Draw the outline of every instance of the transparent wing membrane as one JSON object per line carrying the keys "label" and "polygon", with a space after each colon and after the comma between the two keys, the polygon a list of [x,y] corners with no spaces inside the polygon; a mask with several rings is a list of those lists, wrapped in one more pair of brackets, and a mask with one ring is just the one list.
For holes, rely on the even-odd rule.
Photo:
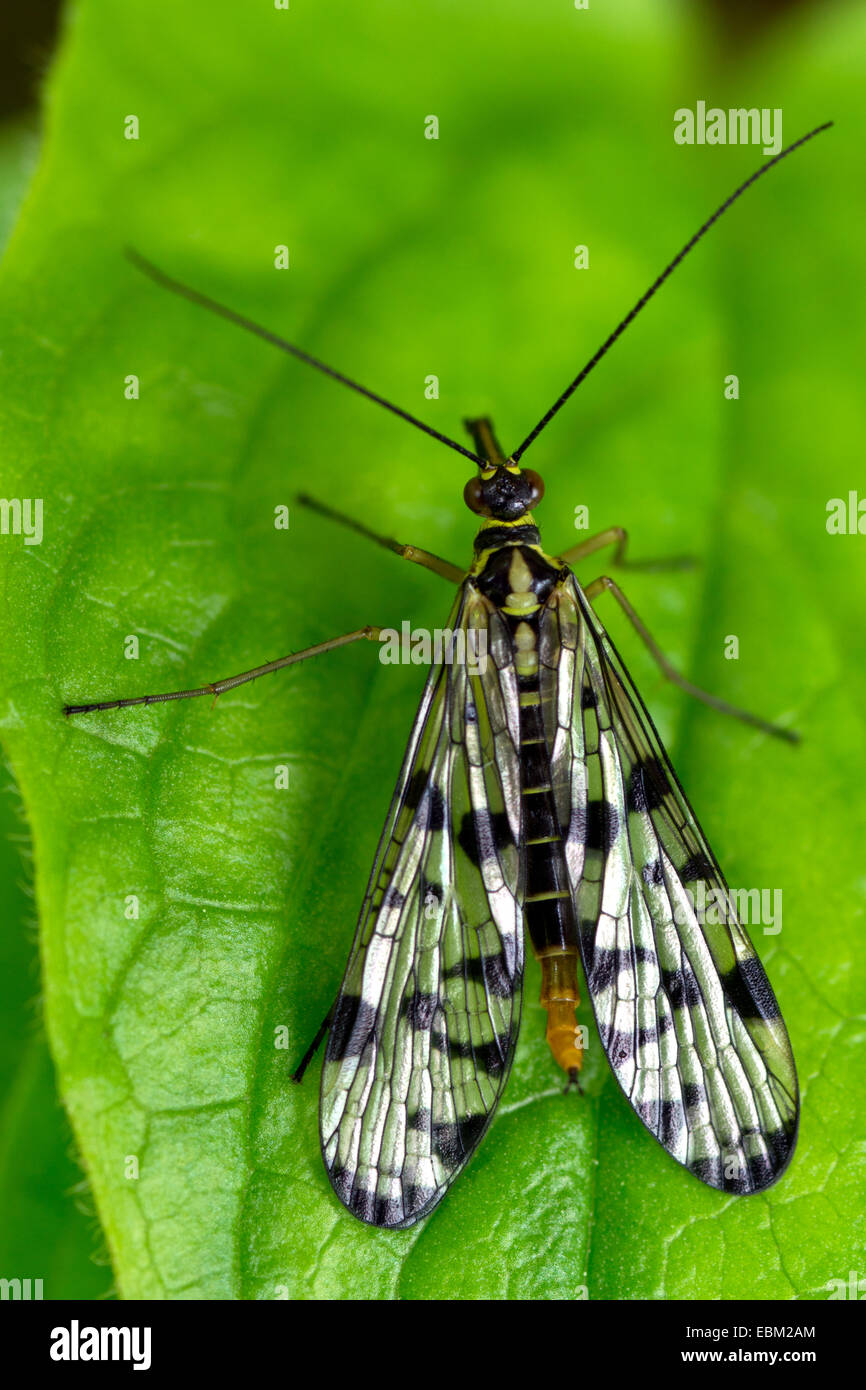
{"label": "transparent wing membrane", "polygon": [[432,1209],[475,1149],[496,1107],[511,1066],[520,1016],[523,961],[517,684],[506,622],[486,600],[466,586],[461,593],[450,627],[484,626],[488,637],[487,667],[475,676],[465,664],[442,665],[431,670],[376,861],[329,1037],[322,1077],[321,1142],[326,1166],[338,1197],[360,1219],[385,1227],[408,1227]]}
{"label": "transparent wing membrane", "polygon": [[647,712],[613,646],[571,575],[551,596],[542,618],[540,645],[544,721],[587,982],[601,1040],[616,1078],[639,1117],[671,1155],[711,1186],[738,1193],[758,1191],[775,1181],[786,1166],[795,1142],[798,1107],[796,1075],[787,1033],[765,972],[737,916],[727,885],[680,787]]}

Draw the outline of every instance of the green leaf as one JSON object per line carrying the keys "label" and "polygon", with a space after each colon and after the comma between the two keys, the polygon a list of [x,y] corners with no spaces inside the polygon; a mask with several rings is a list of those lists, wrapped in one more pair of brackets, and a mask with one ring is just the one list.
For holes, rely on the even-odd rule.
{"label": "green leaf", "polygon": [[[0,909],[6,930],[0,936],[0,1209],[5,1214],[0,1229],[0,1268],[5,1278],[39,1281],[45,1298],[103,1296],[111,1277],[94,1262],[95,1223],[69,1195],[81,1186],[81,1174],[71,1154],[69,1127],[59,1107],[46,1038],[40,1024],[32,892],[28,872],[30,848],[16,786],[5,768],[0,773]],[[37,159],[38,138],[32,118],[27,116],[0,126],[0,250],[4,250]]]}
{"label": "green leaf", "polygon": [[[21,786],[34,834],[47,1022],[58,1074],[124,1297],[315,1298],[821,1297],[862,1258],[862,1150],[854,1117],[864,1094],[858,1016],[863,967],[852,946],[863,905],[863,540],[826,533],[826,501],[852,489],[861,436],[857,355],[863,276],[856,164],[864,19],[825,10],[737,69],[707,67],[710,44],[673,9],[499,6],[495,18],[437,1],[418,10],[378,3],[244,12],[220,0],[201,18],[161,0],[142,11],[115,2],[80,9],[52,81],[48,135],[39,175],[0,277],[6,495],[44,498],[44,539],[1,538],[0,732]],[[733,886],[783,889],[783,931],[755,935],[790,1025],[805,1101],[800,1144],[790,1173],[765,1197],[731,1200],[699,1185],[648,1139],[591,1043],[583,1098],[564,1094],[545,1044],[534,966],[514,1073],[501,1112],[469,1170],[425,1225],[400,1235],[355,1223],[332,1197],[317,1153],[315,1065],[301,1089],[288,1080],[334,994],[423,677],[414,667],[384,667],[363,643],[220,698],[63,721],[61,703],[197,685],[366,624],[442,626],[451,598],[443,582],[292,505],[301,486],[374,527],[459,561],[468,558],[473,525],[459,498],[469,469],[420,433],[144,280],[121,255],[129,242],[169,272],[257,319],[454,436],[464,415],[490,412],[512,448],[714,205],[764,158],[759,150],[674,145],[673,110],[696,100],[741,107],[746,97],[783,112],[787,141],[831,116],[839,124],[760,183],[690,259],[535,446],[531,461],[548,483],[540,521],[553,551],[575,538],[575,507],[588,504],[592,529],[626,524],[637,555],[701,552],[698,574],[629,577],[627,591],[666,651],[695,680],[804,734],[797,751],[726,722],[666,686],[615,612],[608,617]],[[740,376],[740,400],[723,399],[727,374]],[[573,269],[575,245],[590,247],[589,270]],[[291,506],[290,530],[275,529],[277,506]],[[286,244],[292,268],[274,269],[275,247]],[[439,140],[423,138],[427,115],[439,116]],[[739,660],[723,659],[729,634],[740,637]],[[123,138],[128,115],[139,117],[139,140]]]}
{"label": "green leaf", "polygon": [[32,117],[28,114],[0,124],[0,250],[4,249],[13,229],[20,205],[37,162],[39,145],[39,137]]}

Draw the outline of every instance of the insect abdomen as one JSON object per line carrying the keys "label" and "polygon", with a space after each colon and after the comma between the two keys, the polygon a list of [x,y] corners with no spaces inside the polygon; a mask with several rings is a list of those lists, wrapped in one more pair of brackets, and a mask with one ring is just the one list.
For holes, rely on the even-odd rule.
{"label": "insect abdomen", "polygon": [[582,1051],[578,1041],[575,1012],[579,999],[577,983],[578,935],[561,834],[552,788],[550,762],[542,721],[538,652],[539,613],[559,575],[559,566],[512,532],[516,542],[485,551],[492,531],[481,529],[475,547],[485,558],[476,582],[509,622],[520,694],[520,762],[525,880],[524,917],[532,948],[542,967],[541,1003],[548,1012],[547,1040],[557,1063],[573,1077],[582,1064]]}
{"label": "insect abdomen", "polygon": [[582,1050],[578,1041],[575,1012],[579,999],[577,980],[578,941],[576,924],[561,835],[552,792],[549,758],[542,723],[537,673],[521,676],[521,788],[526,866],[524,916],[533,951],[542,966],[541,1004],[548,1012],[547,1041],[558,1064],[571,1075],[582,1065]]}

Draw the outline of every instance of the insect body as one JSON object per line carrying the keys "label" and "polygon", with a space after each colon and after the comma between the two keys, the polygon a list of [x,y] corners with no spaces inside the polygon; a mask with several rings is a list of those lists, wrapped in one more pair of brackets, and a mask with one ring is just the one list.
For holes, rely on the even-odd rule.
{"label": "insect body", "polygon": [[[461,587],[451,624],[485,629],[490,656],[482,673],[443,664],[429,676],[330,1029],[322,1079],[321,1121],[323,1156],[337,1194],[356,1215],[379,1226],[406,1227],[430,1210],[474,1150],[492,1117],[510,1070],[520,1019],[525,930],[541,968],[548,1041],[555,1059],[573,1081],[583,1062],[577,1025],[578,959],[582,962],[603,1048],[623,1090],[644,1123],[671,1154],[712,1186],[745,1194],[775,1181],[793,1148],[797,1116],[797,1078],[785,1028],[764,970],[738,922],[724,882],[629,676],[568,564],[545,554],[530,509],[541,494],[540,479],[502,458],[487,420],[469,424],[485,460],[465,493],[470,508],[483,514],[473,565]],[[697,885],[730,908],[719,928],[701,923],[694,905]]]}
{"label": "insect body", "polygon": [[[544,485],[518,461],[531,443],[700,237],[741,192],[817,129],[771,160],[720,207],[680,252],[512,455],[504,456],[487,419],[467,422],[476,450],[469,450],[265,330],[133,257],[154,279],[335,377],[471,459],[479,466],[463,495],[480,522],[468,573],[426,552],[377,535],[319,502],[300,500],[459,585],[448,626],[487,659],[432,665],[380,843],[339,996],[296,1074],[299,1079],[327,1029],[320,1109],[322,1153],[334,1190],[355,1216],[382,1227],[406,1228],[430,1212],[476,1148],[494,1114],[513,1062],[521,1011],[525,936],[540,963],[548,1042],[558,1066],[576,1083],[583,1056],[576,1016],[582,968],[602,1045],[618,1082],[642,1122],[674,1158],[711,1186],[733,1193],[759,1192],[778,1179],[793,1152],[799,1111],[796,1074],[788,1037],[770,983],[738,919],[728,888],[627,671],[591,605],[603,591],[613,593],[666,673],[704,701],[775,735],[797,737],[684,682],[665,661],[617,584],[606,576],[582,588],[570,566],[616,541],[615,563],[625,564],[625,533],[616,527],[556,558],[545,553],[533,515]],[[197,689],[65,707],[67,715],[215,694],[341,645],[381,634],[371,626]]]}

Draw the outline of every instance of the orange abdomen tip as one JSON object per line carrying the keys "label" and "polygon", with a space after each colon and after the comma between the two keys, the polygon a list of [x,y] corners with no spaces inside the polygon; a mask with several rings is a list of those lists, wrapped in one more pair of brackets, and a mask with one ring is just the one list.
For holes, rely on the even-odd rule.
{"label": "orange abdomen tip", "polygon": [[577,1001],[551,1000],[548,1004],[548,1023],[546,1033],[547,1042],[558,1065],[567,1072],[582,1068],[583,1051],[580,1041],[580,1035],[575,1013]]}
{"label": "orange abdomen tip", "polygon": [[577,981],[577,949],[562,948],[541,957],[542,975],[542,987],[540,1001],[548,1013],[546,1038],[557,1064],[568,1073],[581,1069],[583,1057],[580,1029],[576,1019],[576,1010],[579,1000]]}

